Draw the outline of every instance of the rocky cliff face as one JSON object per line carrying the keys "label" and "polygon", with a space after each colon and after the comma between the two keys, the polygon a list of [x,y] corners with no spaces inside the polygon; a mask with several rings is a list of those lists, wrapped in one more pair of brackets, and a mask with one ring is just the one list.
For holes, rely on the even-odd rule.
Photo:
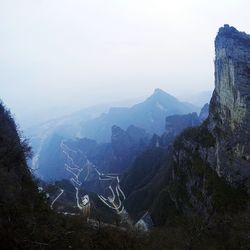
{"label": "rocky cliff face", "polygon": [[[238,32],[235,28],[226,25],[220,29],[215,41],[215,50],[216,54],[215,63],[215,89],[212,102],[218,106],[210,113],[213,116],[218,113],[220,120],[224,123],[223,128],[228,125],[227,129],[233,130],[242,123],[246,116],[248,106],[250,87],[249,83],[250,71],[250,36],[242,32]],[[215,116],[216,123],[218,124],[218,122]]]}
{"label": "rocky cliff face", "polygon": [[250,146],[249,142],[250,138],[250,54],[250,35],[238,31],[234,28],[226,25],[219,30],[215,43],[215,50],[216,54],[215,63],[215,88],[210,105],[209,123],[209,127],[216,140],[215,153],[216,157],[215,168],[219,176],[224,176],[229,182],[244,185],[250,190]]}
{"label": "rocky cliff face", "polygon": [[[151,182],[150,190],[154,190],[155,195],[153,201],[148,208],[155,224],[160,225],[171,223],[176,218],[191,218],[202,222],[205,229],[213,225],[218,226],[218,221],[225,223],[224,218],[229,215],[234,216],[239,211],[245,211],[249,200],[249,195],[250,167],[249,151],[250,119],[250,108],[249,104],[250,82],[249,66],[250,62],[250,36],[226,25],[220,29],[215,41],[216,58],[215,63],[215,89],[209,107],[209,117],[199,126],[187,129],[178,136],[173,145],[172,150],[168,153],[158,169],[161,169],[161,187],[153,189],[159,184]],[[229,223],[236,223],[232,219]]]}

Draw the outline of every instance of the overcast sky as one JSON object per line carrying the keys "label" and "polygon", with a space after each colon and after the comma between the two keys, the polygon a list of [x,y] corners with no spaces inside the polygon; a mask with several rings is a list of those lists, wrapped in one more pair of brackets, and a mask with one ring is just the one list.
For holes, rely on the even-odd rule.
{"label": "overcast sky", "polygon": [[45,110],[61,107],[72,107],[76,109],[98,103],[115,101],[121,99],[128,99],[148,95],[157,87],[177,96],[183,96],[208,90],[213,88],[214,39],[219,27],[226,23],[234,26],[240,30],[250,33],[250,0],[244,0],[134,0],[0,0],[0,96],[8,107],[13,111],[20,121],[33,113],[45,112]]}

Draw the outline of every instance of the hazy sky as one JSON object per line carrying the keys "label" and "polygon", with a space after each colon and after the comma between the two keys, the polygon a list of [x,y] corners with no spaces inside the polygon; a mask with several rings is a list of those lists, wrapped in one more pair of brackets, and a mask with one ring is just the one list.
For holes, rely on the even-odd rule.
{"label": "hazy sky", "polygon": [[44,112],[49,109],[61,107],[72,107],[76,108],[88,106],[93,104],[148,95],[157,87],[177,96],[182,96],[206,90],[213,88],[213,75],[214,41],[218,28],[225,23],[232,25],[239,29],[250,33],[250,0],[244,0],[129,0],[0,0],[0,96],[20,120],[34,113]]}

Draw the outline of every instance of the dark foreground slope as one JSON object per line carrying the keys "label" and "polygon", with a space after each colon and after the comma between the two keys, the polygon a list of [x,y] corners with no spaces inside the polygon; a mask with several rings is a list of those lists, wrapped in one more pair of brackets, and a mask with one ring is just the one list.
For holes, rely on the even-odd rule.
{"label": "dark foreground slope", "polygon": [[30,151],[25,142],[21,141],[17,132],[15,123],[8,111],[0,103],[0,200],[0,249],[99,249],[140,249],[140,244],[135,235],[128,232],[111,228],[101,228],[98,230],[92,228],[86,224],[81,216],[76,216],[68,217],[54,213],[49,207],[45,196],[41,193],[39,193],[37,187],[33,181],[26,163],[26,158]]}
{"label": "dark foreground slope", "polygon": [[[157,237],[138,234],[134,231],[120,229],[117,227],[102,227],[95,229],[88,225],[81,216],[66,216],[58,214],[50,210],[44,195],[38,192],[37,187],[33,181],[26,163],[26,158],[30,152],[25,142],[21,141],[17,132],[15,124],[8,111],[0,103],[0,186],[1,190],[0,195],[0,245],[2,250],[23,249],[94,249],[107,249],[111,250],[128,249],[166,249],[156,243],[161,238],[161,234],[156,233]],[[162,239],[164,246],[176,246],[179,241],[172,241],[171,245],[166,240]]]}

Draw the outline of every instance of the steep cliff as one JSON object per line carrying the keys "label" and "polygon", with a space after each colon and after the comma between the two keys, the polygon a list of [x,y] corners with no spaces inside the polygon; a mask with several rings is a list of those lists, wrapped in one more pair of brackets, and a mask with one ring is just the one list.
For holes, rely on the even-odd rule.
{"label": "steep cliff", "polygon": [[216,140],[215,152],[216,158],[216,171],[219,176],[224,176],[228,182],[245,185],[250,192],[250,188],[250,126],[250,35],[238,31],[234,28],[227,25],[220,29],[215,41],[216,54],[215,63],[215,88],[210,105],[209,122],[209,128],[213,134]]}
{"label": "steep cliff", "polygon": [[[226,25],[219,30],[215,43],[216,58],[215,63],[215,89],[210,104],[209,117],[201,126],[185,130],[174,142],[170,173],[165,180],[165,187],[159,193],[152,208],[152,215],[156,224],[170,223],[175,218],[179,217],[199,220],[206,229],[212,225],[217,226],[221,223],[225,226],[221,232],[226,229],[230,232],[228,225],[238,220],[231,219],[241,211],[248,211],[249,195],[248,196],[250,178],[249,143],[250,123],[249,116],[250,108],[249,104],[250,86],[249,64],[250,60],[250,36],[238,31],[234,28]],[[249,224],[242,222],[245,226],[245,230],[249,232]],[[245,241],[247,237],[243,232],[241,240]]]}
{"label": "steep cliff", "polygon": [[[205,105],[200,115],[200,119],[194,114],[166,117],[166,131],[162,137],[157,136],[153,138],[152,148],[142,154],[135,160],[134,164],[123,177],[122,184],[127,196],[125,203],[127,209],[134,219],[139,219],[147,210],[156,226],[164,226],[161,230],[185,239],[183,243],[187,249],[195,246],[199,249],[204,249],[204,245],[212,248],[219,247],[233,249],[245,249],[249,244],[250,219],[249,200],[250,162],[249,157],[250,109],[249,102],[250,88],[249,59],[250,47],[250,37],[244,33],[238,31],[234,28],[225,25],[219,31],[215,41],[215,89],[209,106]],[[183,232],[187,236],[180,236]]]}

